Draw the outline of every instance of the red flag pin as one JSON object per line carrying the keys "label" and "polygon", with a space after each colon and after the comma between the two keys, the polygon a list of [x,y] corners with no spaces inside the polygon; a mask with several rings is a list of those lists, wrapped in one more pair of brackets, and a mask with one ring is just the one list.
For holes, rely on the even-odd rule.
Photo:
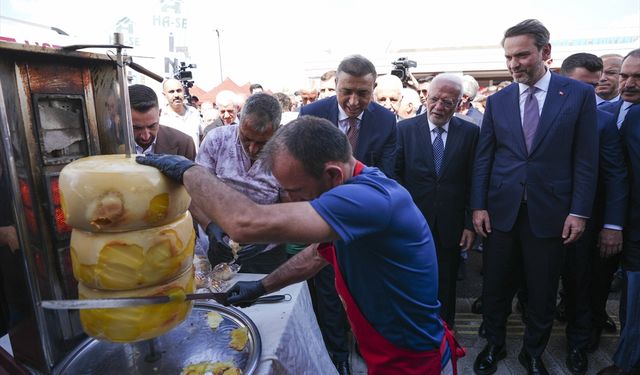
{"label": "red flag pin", "polygon": [[564,96],[564,92],[563,91],[559,91],[559,95],[562,96]]}

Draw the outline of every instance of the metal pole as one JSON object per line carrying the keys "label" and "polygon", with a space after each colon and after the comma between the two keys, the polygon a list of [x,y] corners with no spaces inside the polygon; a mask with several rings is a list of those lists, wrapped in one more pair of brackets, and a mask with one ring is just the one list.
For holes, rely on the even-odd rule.
{"label": "metal pole", "polygon": [[135,149],[132,131],[132,120],[129,95],[128,92],[127,80],[125,64],[125,60],[122,53],[123,39],[123,33],[114,33],[114,44],[117,45],[117,72],[119,85],[124,107],[123,109],[124,115],[124,139],[125,153],[127,158],[130,158],[132,153],[135,154]]}
{"label": "metal pole", "polygon": [[224,81],[223,80],[222,60],[221,54],[220,39],[220,34],[219,29],[215,29],[217,36],[218,48],[219,56],[219,60],[220,78],[220,82]]}

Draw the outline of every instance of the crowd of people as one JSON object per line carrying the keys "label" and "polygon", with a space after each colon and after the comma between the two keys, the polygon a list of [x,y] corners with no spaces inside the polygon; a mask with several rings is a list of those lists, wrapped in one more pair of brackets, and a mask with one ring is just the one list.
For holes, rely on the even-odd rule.
{"label": "crowd of people", "polygon": [[[464,353],[455,340],[456,285],[461,264],[472,247],[482,251],[484,275],[482,293],[477,303],[483,318],[481,333],[488,343],[475,359],[473,369],[477,375],[493,374],[506,356],[506,323],[516,294],[526,327],[518,360],[529,374],[548,374],[543,358],[557,310],[559,284],[562,311],[567,322],[567,369],[575,375],[587,372],[589,353],[597,349],[602,331],[611,323],[606,308],[610,282],[621,263],[625,281],[620,304],[621,334],[612,364],[598,374],[640,374],[640,216],[640,75],[640,48],[625,56],[578,53],[565,58],[559,72],[552,72],[550,33],[538,20],[526,20],[506,30],[501,43],[512,82],[481,88],[472,76],[444,73],[403,82],[396,75],[378,75],[369,59],[355,54],[342,60],[336,70],[323,75],[318,89],[300,91],[301,105],[297,110],[288,95],[267,93],[260,85],[252,85],[252,94],[241,104],[233,93],[219,93],[214,106],[201,107],[202,117],[186,104],[179,80],[167,80],[162,87],[168,103],[162,110],[152,90],[138,84],[129,88],[135,139],[140,163],[151,165],[186,187],[192,198],[192,212],[212,264],[232,260],[229,238],[243,245],[237,255],[243,271],[269,274],[260,281],[237,283],[228,293],[228,302],[241,306],[291,283],[309,279],[317,318],[328,351],[340,374],[349,374],[348,330],[352,332],[370,374],[423,374],[456,373],[456,359]],[[208,108],[218,112],[215,118],[204,116]]]}

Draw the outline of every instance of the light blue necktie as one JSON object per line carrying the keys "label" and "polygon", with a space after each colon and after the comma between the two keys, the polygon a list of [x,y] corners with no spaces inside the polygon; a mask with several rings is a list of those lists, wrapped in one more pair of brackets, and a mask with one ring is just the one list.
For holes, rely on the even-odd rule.
{"label": "light blue necktie", "polygon": [[442,134],[445,130],[441,127],[436,127],[433,131],[436,135],[432,145],[433,149],[433,153],[435,169],[437,175],[439,176],[444,154],[444,143],[442,138]]}

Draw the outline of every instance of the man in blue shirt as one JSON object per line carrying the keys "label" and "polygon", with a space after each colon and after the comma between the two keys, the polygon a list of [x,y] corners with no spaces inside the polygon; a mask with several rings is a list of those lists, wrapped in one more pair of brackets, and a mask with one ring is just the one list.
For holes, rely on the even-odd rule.
{"label": "man in blue shirt", "polygon": [[450,358],[456,354],[452,337],[445,329],[438,315],[437,286],[437,265],[433,242],[428,225],[406,190],[377,169],[366,167],[353,157],[347,137],[327,120],[309,116],[302,116],[277,132],[263,150],[264,160],[293,203],[258,205],[232,190],[202,168],[185,159],[174,156],[158,156],[138,157],[138,162],[156,167],[172,178],[184,184],[192,198],[192,203],[204,211],[233,238],[241,242],[295,242],[312,244],[262,280],[238,283],[228,292],[228,303],[241,306],[250,304],[259,296],[309,278],[327,264],[332,264],[336,274],[336,285],[370,374],[431,374],[455,370]]}

